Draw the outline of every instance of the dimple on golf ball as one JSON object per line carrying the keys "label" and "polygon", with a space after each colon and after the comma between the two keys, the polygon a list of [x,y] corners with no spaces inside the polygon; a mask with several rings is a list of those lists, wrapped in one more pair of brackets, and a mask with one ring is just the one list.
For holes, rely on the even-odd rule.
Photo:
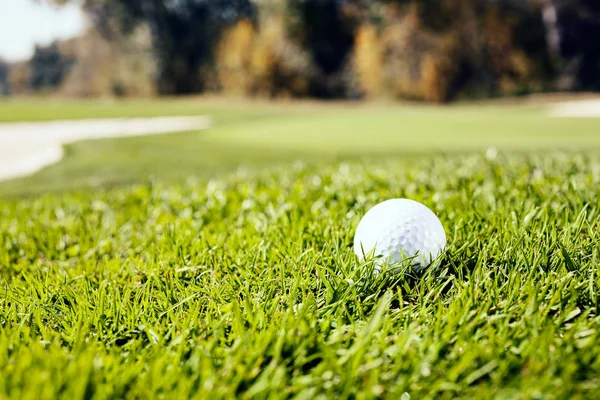
{"label": "dimple on golf ball", "polygon": [[354,238],[354,252],[361,259],[368,255],[379,256],[376,261],[376,267],[380,268],[383,263],[391,266],[400,263],[404,260],[413,258],[411,263],[415,269],[420,270],[427,267],[444,249],[446,244],[446,237],[444,229],[439,219],[428,207],[414,200],[398,198],[387,200],[376,205],[365,214],[359,223]]}

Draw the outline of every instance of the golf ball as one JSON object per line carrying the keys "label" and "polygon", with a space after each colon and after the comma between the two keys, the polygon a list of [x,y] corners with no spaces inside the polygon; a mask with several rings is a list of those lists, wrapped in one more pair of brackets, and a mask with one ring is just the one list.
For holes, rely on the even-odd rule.
{"label": "golf ball", "polygon": [[446,237],[444,229],[439,219],[431,210],[421,203],[408,199],[398,199],[387,200],[374,206],[363,217],[357,227],[354,239],[354,252],[361,259],[368,255],[381,256],[376,261],[376,267],[380,267],[384,262],[388,265],[395,265],[408,258],[413,258],[411,264],[418,270],[425,268],[442,252],[446,244]]}

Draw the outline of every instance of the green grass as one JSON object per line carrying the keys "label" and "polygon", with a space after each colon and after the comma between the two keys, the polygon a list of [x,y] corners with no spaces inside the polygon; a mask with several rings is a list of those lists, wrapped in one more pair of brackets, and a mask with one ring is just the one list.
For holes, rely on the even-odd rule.
{"label": "green grass", "polygon": [[67,146],[65,160],[33,176],[0,184],[0,196],[12,196],[85,187],[104,187],[147,181],[149,177],[170,182],[182,182],[190,176],[204,176],[234,169],[240,166],[267,166],[301,160],[331,160],[389,156],[420,157],[433,153],[485,152],[487,148],[493,146],[499,149],[524,151],[553,149],[572,150],[600,148],[600,119],[563,119],[548,117],[544,109],[533,104],[515,105],[463,105],[448,107],[417,106],[413,105],[392,106],[322,105],[312,103],[296,106],[259,102],[253,105],[239,101],[192,99],[171,101],[69,102],[51,102],[46,110],[42,101],[10,101],[0,107],[0,119],[34,120],[54,115],[58,118],[76,118],[86,116],[210,115],[215,119],[214,127],[206,131],[121,139],[86,141]]}
{"label": "green grass", "polygon": [[183,97],[154,100],[146,100],[142,99],[128,100],[69,99],[44,98],[18,99],[0,99],[0,122],[22,122],[100,118],[148,117],[163,116],[188,116],[209,114],[219,123],[246,119],[250,117],[255,117],[266,113],[268,109],[266,106],[258,107],[244,101],[236,100],[187,98]]}
{"label": "green grass", "polygon": [[[0,398],[180,398],[184,397],[219,398],[349,397],[426,398],[595,398],[600,390],[600,323],[598,298],[600,247],[600,165],[598,154],[555,153],[548,155],[502,154],[492,162],[479,155],[430,157],[409,163],[392,158],[370,163],[295,165],[270,171],[227,174],[218,179],[175,185],[155,184],[99,191],[84,191],[5,202],[0,212],[0,269],[3,283],[0,316]],[[390,197],[408,197],[426,203],[440,216],[450,241],[445,255],[424,276],[383,274],[374,278],[370,265],[356,262],[351,247],[353,232],[360,217],[370,206]]]}
{"label": "green grass", "polygon": [[[107,398],[388,398],[392,399],[451,398],[599,398],[600,388],[600,153],[597,120],[550,120],[536,108],[462,107],[455,108],[321,109],[271,109],[218,125],[208,132],[75,144],[65,161],[29,179],[4,183],[30,190],[45,176],[64,191],[0,200],[0,399]],[[373,274],[372,262],[358,262],[352,251],[353,232],[360,218],[372,205],[392,197],[408,197],[427,204],[440,217],[449,239],[445,254],[421,276],[412,272]],[[484,156],[488,145],[500,148],[497,157]],[[89,190],[89,176],[97,176],[99,188]],[[108,180],[132,169],[127,180]],[[112,188],[105,183],[138,182]],[[163,154],[158,165],[149,162]]]}

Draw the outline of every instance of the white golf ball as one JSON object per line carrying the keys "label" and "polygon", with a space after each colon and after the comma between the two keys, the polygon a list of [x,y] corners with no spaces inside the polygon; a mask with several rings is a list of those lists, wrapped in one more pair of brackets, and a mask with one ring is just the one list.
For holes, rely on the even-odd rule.
{"label": "white golf ball", "polygon": [[390,266],[400,263],[407,258],[413,258],[411,263],[418,270],[425,268],[442,252],[446,244],[446,237],[444,229],[439,219],[431,210],[421,203],[407,199],[391,199],[376,205],[365,214],[359,223],[354,238],[354,252],[361,259],[368,255],[379,256],[375,265],[379,268],[384,263]]}

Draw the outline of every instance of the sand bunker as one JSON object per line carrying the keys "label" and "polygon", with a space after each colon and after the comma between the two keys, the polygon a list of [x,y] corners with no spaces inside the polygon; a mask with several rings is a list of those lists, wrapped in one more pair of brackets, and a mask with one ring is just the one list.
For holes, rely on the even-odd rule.
{"label": "sand bunker", "polygon": [[199,130],[208,128],[211,120],[207,117],[159,117],[161,118],[107,119],[92,119],[68,121],[59,121],[28,123],[16,123],[0,124],[0,181],[20,177],[34,173],[46,166],[61,160],[63,156],[63,145],[82,140],[135,136]]}

